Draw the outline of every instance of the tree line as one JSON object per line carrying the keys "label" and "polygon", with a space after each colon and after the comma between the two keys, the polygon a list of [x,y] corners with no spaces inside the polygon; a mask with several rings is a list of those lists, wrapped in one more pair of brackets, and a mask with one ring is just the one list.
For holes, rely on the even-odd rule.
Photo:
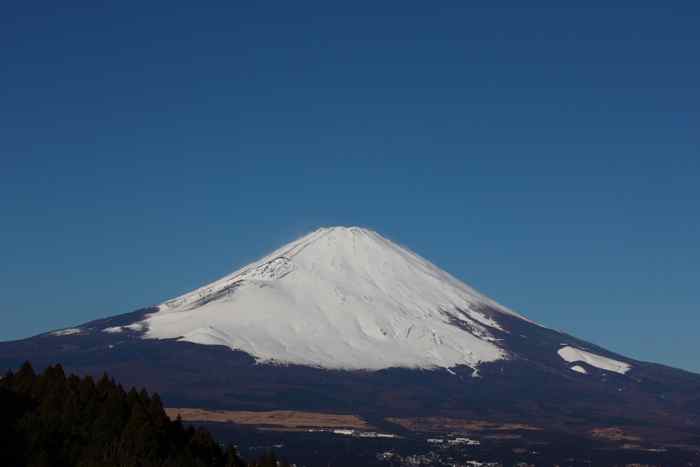
{"label": "tree line", "polygon": [[0,445],[0,466],[61,467],[281,467],[288,464],[279,462],[271,453],[249,464],[242,460],[233,446],[222,447],[207,430],[184,425],[179,419],[173,421],[165,414],[160,397],[145,390],[138,391],[133,388],[128,391],[105,374],[96,381],[89,376],[66,375],[61,365],[49,366],[43,373],[37,374],[29,363],[25,363],[16,373],[9,372],[0,381]]}

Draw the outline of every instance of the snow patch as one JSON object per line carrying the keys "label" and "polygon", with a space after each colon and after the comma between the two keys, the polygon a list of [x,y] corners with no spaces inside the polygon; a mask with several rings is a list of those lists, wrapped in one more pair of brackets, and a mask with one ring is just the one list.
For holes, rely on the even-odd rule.
{"label": "snow patch", "polygon": [[594,367],[605,370],[621,374],[625,374],[631,369],[631,365],[626,363],[569,346],[566,346],[559,349],[558,352],[559,356],[564,360],[570,363],[579,362],[584,362]]}
{"label": "snow patch", "polygon": [[146,327],[147,325],[145,321],[140,321],[142,322],[138,322],[123,326],[118,326],[110,327],[102,329],[102,332],[109,333],[120,333],[129,331],[142,332],[146,331]]}
{"label": "snow patch", "polygon": [[60,330],[49,333],[54,336],[66,336],[79,334],[83,332],[82,329],[78,328],[69,328],[61,330]]}

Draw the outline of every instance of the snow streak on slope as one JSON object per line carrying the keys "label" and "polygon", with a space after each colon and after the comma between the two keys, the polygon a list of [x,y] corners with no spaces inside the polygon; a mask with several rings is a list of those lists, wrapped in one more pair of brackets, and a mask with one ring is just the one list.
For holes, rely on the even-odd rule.
{"label": "snow streak on slope", "polygon": [[502,329],[494,317],[481,311],[484,306],[524,319],[477,292],[417,255],[366,229],[338,227],[318,230],[287,245],[261,260],[206,286],[162,304],[157,312],[130,327],[146,329],[146,338],[175,338],[194,343],[225,346],[252,354],[259,362],[309,365],[323,368],[375,370],[392,367],[429,368],[468,365],[474,367],[480,363],[507,358],[507,352],[499,347],[493,331]]}
{"label": "snow streak on slope", "polygon": [[[565,346],[558,350],[558,353],[562,359],[570,363],[579,362],[584,362],[594,367],[605,370],[621,374],[625,374],[631,369],[630,365],[626,363],[569,346]],[[577,371],[575,366],[572,370]]]}
{"label": "snow streak on slope", "polygon": [[58,330],[51,333],[50,334],[54,336],[66,336],[79,334],[84,331],[79,328],[65,328],[67,329]]}

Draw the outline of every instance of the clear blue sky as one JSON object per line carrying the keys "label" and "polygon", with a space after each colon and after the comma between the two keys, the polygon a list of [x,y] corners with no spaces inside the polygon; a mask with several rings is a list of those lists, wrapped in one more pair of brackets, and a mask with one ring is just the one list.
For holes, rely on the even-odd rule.
{"label": "clear blue sky", "polygon": [[113,2],[109,8],[87,2],[8,2],[0,16],[0,339],[15,339],[156,303],[213,279],[316,227],[339,224],[368,226],[414,250],[503,303],[548,326],[561,329],[630,356],[700,371],[700,8],[696,2],[673,2],[674,7],[650,7],[660,2],[636,2],[634,8],[611,8],[611,2],[587,2],[587,8],[561,8],[562,1],[522,9],[499,1],[500,8],[465,8],[465,2],[222,2],[212,8],[193,8],[194,2]]}

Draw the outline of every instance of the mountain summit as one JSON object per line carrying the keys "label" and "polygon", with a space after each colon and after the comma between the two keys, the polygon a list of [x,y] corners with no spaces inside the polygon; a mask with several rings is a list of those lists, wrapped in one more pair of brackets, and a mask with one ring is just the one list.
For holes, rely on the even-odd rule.
{"label": "mountain summit", "polygon": [[[476,291],[421,257],[370,230],[356,227],[333,227],[319,229],[284,246],[258,261],[203,287],[159,305],[158,311],[127,327],[132,330],[143,330],[145,338],[174,339],[201,344],[222,345],[251,354],[260,362],[309,365],[323,368],[375,370],[394,367],[431,368],[465,365],[475,368],[479,363],[508,358],[508,351],[501,346],[492,331],[503,330],[493,317],[493,313],[519,316]],[[107,332],[122,332],[122,327],[111,327]]]}

